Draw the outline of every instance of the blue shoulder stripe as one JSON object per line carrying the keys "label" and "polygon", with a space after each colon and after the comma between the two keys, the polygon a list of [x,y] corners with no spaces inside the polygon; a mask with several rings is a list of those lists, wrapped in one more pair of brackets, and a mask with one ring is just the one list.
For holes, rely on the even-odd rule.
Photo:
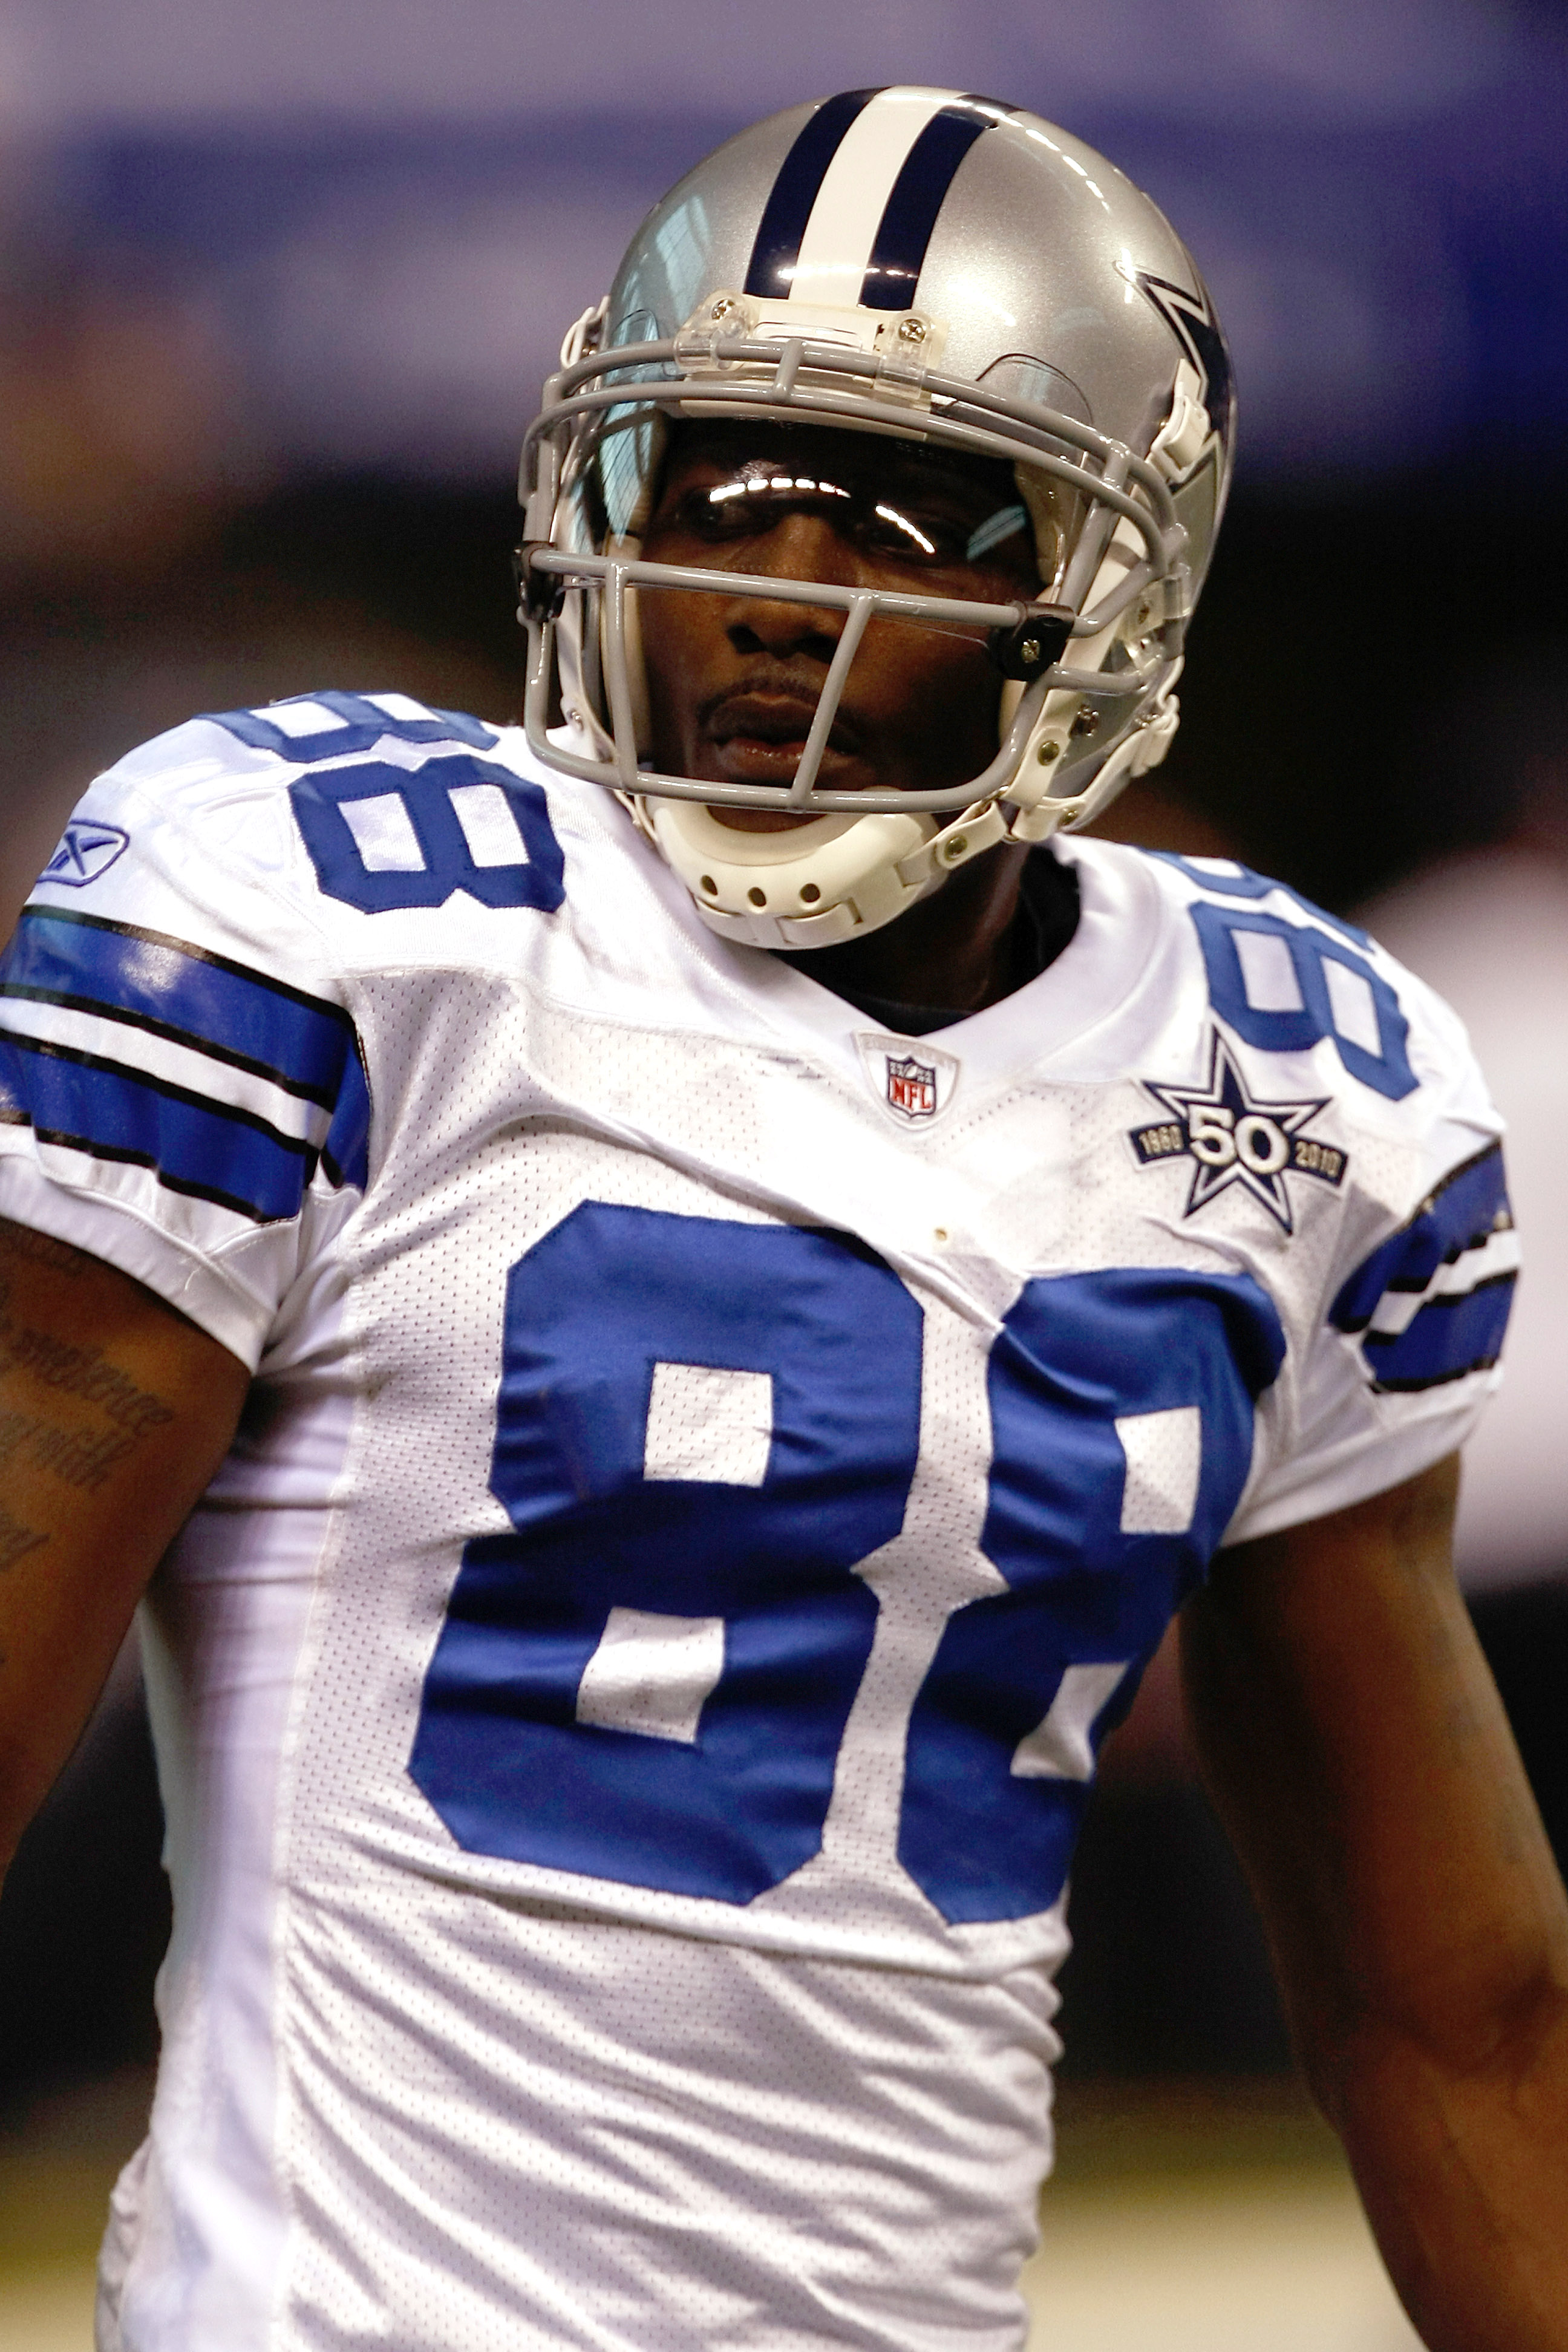
{"label": "blue shoulder stripe", "polygon": [[302,1098],[333,1108],[353,1039],[353,1024],[344,1010],[229,960],[158,932],[77,912],[33,905],[26,908],[0,966],[0,994],[52,1002],[137,1026],[267,1079]]}
{"label": "blue shoulder stripe", "polygon": [[1494,1143],[1451,1172],[1403,1228],[1372,1254],[1342,1287],[1331,1308],[1331,1320],[1340,1329],[1350,1332],[1364,1331],[1385,1292],[1417,1293],[1425,1290],[1440,1265],[1455,1261],[1467,1249],[1482,1247],[1490,1234],[1511,1224],[1501,1147]]}
{"label": "blue shoulder stripe", "polygon": [[369,1087],[356,1041],[346,1056],[335,1112],[321,1150],[321,1163],[330,1181],[337,1188],[347,1184],[363,1192],[368,1182],[368,1146],[371,1109]]}
{"label": "blue shoulder stripe", "polygon": [[1367,1333],[1362,1346],[1376,1388],[1379,1391],[1408,1391],[1435,1387],[1491,1367],[1498,1360],[1509,1318],[1516,1277],[1511,1272],[1485,1281],[1464,1294],[1440,1295],[1426,1303],[1401,1334]]}
{"label": "blue shoulder stripe", "polygon": [[[1331,1321],[1345,1333],[1361,1334],[1363,1356],[1376,1391],[1413,1392],[1489,1369],[1498,1360],[1510,1313],[1516,1277],[1512,1270],[1487,1274],[1488,1260],[1478,1254],[1468,1283],[1459,1275],[1455,1288],[1432,1289],[1439,1272],[1485,1250],[1493,1236],[1512,1227],[1500,1146],[1492,1144],[1452,1171],[1402,1229],[1373,1253],[1342,1286],[1331,1309]],[[1373,1322],[1384,1299],[1420,1297],[1429,1293],[1399,1330],[1378,1330]]]}
{"label": "blue shoulder stripe", "polygon": [[[493,748],[498,731],[463,713],[431,709],[413,704],[399,716],[384,710],[370,697],[328,688],[258,709],[201,714],[248,746],[272,752],[293,764],[308,765],[368,750],[388,738],[420,745],[458,741],[480,751]],[[286,713],[280,721],[268,714]]]}
{"label": "blue shoulder stripe", "polygon": [[169,1191],[209,1200],[258,1223],[283,1221],[298,1213],[318,1155],[306,1142],[281,1134],[251,1113],[205,1101],[169,1084],[100,1060],[0,1034],[0,1115],[10,1124],[30,1124],[41,1142],[68,1146],[101,1160],[147,1167]]}
{"label": "blue shoulder stripe", "polygon": [[0,967],[0,993],[23,1003],[47,1003],[148,1033],[213,1061],[245,1071],[331,1116],[321,1147],[274,1126],[262,1110],[210,1098],[197,1088],[60,1040],[0,1031],[0,1120],[31,1125],[41,1140],[68,1146],[97,1158],[147,1167],[172,1192],[207,1199],[256,1223],[296,1216],[320,1159],[330,1182],[363,1188],[368,1180],[369,1092],[352,1020],[344,1009],[237,962],[161,933],[79,913],[33,905],[27,909]]}

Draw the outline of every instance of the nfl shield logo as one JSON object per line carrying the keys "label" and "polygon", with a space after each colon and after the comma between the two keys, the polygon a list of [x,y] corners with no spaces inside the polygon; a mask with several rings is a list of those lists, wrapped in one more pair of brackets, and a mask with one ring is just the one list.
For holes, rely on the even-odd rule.
{"label": "nfl shield logo", "polygon": [[887,1055],[887,1099],[891,1109],[910,1119],[933,1118],[938,1108],[936,1067],[911,1057],[900,1058]]}
{"label": "nfl shield logo", "polygon": [[922,1039],[919,1052],[912,1051],[907,1040],[883,1034],[861,1033],[856,1038],[865,1080],[885,1116],[900,1128],[935,1122],[944,1117],[960,1080],[961,1066],[957,1058]]}

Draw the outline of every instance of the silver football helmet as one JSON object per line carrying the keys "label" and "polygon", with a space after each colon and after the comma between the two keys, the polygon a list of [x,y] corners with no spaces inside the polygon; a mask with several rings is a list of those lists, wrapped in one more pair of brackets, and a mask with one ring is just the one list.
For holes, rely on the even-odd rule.
{"label": "silver football helmet", "polygon": [[[1206,567],[1227,488],[1234,404],[1226,343],[1194,262],[1158,209],[1098,152],[1029,112],[946,90],[899,87],[846,93],[778,114],[731,139],[687,175],[648,215],[606,297],[573,327],[522,448],[519,612],[530,636],[526,736],[542,761],[620,793],[717,931],[765,947],[812,947],[880,926],[996,840],[1037,843],[1094,816],[1126,782],[1163,759],[1175,729],[1184,632]],[[1035,534],[1039,593],[1005,604],[645,562],[641,553],[670,423],[693,416],[848,427],[1008,462]],[[713,783],[653,768],[637,616],[638,591],[655,588],[792,601],[846,615],[817,709],[791,785]],[[878,616],[984,637],[1001,673],[998,751],[984,769],[947,790],[832,792],[816,779],[864,628]],[[812,821],[784,830],[742,832],[714,818],[715,805],[784,808]],[[546,732],[557,684],[567,725]]]}

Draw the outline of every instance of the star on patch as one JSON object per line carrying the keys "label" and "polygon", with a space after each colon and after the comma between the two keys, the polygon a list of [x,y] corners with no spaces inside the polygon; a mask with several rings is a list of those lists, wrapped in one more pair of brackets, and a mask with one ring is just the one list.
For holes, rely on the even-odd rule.
{"label": "star on patch", "polygon": [[1195,1162],[1184,1216],[1191,1216],[1232,1185],[1238,1185],[1265,1206],[1289,1234],[1295,1229],[1286,1175],[1308,1176],[1338,1187],[1348,1165],[1348,1155],[1340,1148],[1301,1132],[1314,1117],[1328,1108],[1329,1098],[1281,1102],[1253,1097],[1231,1048],[1216,1032],[1212,1034],[1209,1078],[1205,1087],[1191,1088],[1144,1081],[1144,1088],[1169,1116],[1131,1131],[1131,1139],[1141,1165],[1148,1166],[1182,1156]]}

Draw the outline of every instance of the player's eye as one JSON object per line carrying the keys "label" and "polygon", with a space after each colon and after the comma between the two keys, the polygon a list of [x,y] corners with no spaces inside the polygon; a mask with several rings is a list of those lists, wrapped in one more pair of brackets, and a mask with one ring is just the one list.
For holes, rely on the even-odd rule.
{"label": "player's eye", "polygon": [[905,562],[922,564],[953,561],[958,541],[951,522],[942,516],[913,510],[907,502],[878,499],[861,511],[858,533],[866,548]]}
{"label": "player's eye", "polygon": [[826,513],[835,522],[850,516],[854,507],[848,492],[835,483],[816,476],[774,468],[748,467],[744,472],[721,482],[689,489],[679,500],[676,510],[678,525],[711,542],[737,540],[769,531],[788,513],[798,510]]}
{"label": "player's eye", "polygon": [[748,484],[743,480],[733,480],[712,486],[690,488],[679,499],[675,518],[678,526],[710,541],[742,538],[761,527],[756,499],[747,498]]}
{"label": "player's eye", "polygon": [[859,530],[863,543],[875,552],[922,567],[1005,567],[1028,551],[1027,518],[1021,503],[978,509],[973,499],[945,497],[940,490],[923,495],[888,497],[868,503]]}

